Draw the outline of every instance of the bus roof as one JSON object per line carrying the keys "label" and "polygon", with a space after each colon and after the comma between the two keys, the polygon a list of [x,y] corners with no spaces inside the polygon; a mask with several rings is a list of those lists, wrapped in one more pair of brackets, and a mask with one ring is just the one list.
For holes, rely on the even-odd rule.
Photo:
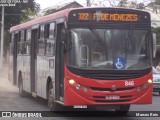
{"label": "bus roof", "polygon": [[112,9],[116,9],[127,10],[131,10],[139,12],[144,12],[148,13],[148,12],[136,9],[120,8],[116,7],[118,8],[108,7],[82,7],[78,8],[71,8],[60,11],[49,15],[40,17],[36,19],[29,21],[25,23],[24,23],[11,27],[10,32],[16,31],[21,29],[26,28],[30,26],[45,22],[52,20],[57,18],[66,17],[69,15],[70,11],[75,10],[91,9],[98,9],[96,8],[105,9],[105,8]]}
{"label": "bus roof", "polygon": [[26,28],[32,25],[34,25],[48,21],[58,18],[64,17],[68,15],[71,10],[72,9],[65,9],[67,10],[60,11],[49,15],[40,17],[33,20],[29,21],[28,22],[17,25],[10,28],[10,32],[11,32],[21,29]]}

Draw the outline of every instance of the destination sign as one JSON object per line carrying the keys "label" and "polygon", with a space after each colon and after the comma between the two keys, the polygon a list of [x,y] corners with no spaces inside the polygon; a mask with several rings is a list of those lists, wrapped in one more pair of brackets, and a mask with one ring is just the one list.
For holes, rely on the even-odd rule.
{"label": "destination sign", "polygon": [[103,10],[95,9],[84,10],[86,9],[82,10],[76,10],[71,12],[69,16],[69,22],[99,22],[121,22],[126,23],[124,22],[131,23],[150,23],[150,17],[149,13],[140,11],[131,10],[115,9],[107,9],[109,10],[101,9]]}
{"label": "destination sign", "polygon": [[136,14],[122,14],[118,13],[120,14],[108,13],[91,13],[93,14],[89,13],[79,13],[78,16],[78,20],[81,21],[86,21],[90,20],[97,21],[125,21],[130,22],[128,21],[134,22],[138,21],[138,15]]}

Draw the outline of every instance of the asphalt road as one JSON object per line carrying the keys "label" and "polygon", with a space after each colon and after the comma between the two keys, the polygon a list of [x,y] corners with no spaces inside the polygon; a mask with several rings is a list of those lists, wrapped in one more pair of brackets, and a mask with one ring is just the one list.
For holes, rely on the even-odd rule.
{"label": "asphalt road", "polygon": [[[21,98],[18,93],[18,88],[14,86],[11,85],[7,78],[7,68],[6,66],[2,69],[4,70],[0,70],[0,111],[42,111],[48,111],[48,109],[46,105],[46,101],[42,99],[30,97],[30,96],[26,98]],[[17,118],[19,117],[11,118],[2,118],[1,116],[0,120],[74,120],[108,120],[116,120],[120,119],[133,120],[160,120],[160,96],[156,93],[154,93],[153,98],[153,104],[149,105],[132,105],[130,109],[130,111],[159,111],[159,117],[133,117],[133,113],[135,114],[135,112],[130,112],[127,116],[122,117],[118,117],[116,113],[115,115],[115,112],[107,112],[105,113],[113,116],[115,117],[103,117],[104,115],[103,113],[101,118],[101,114],[98,114],[100,116],[90,117],[84,117],[87,116],[88,114],[92,114],[93,113],[88,113],[86,112],[82,114],[79,115],[79,117],[76,116],[77,114],[71,112],[71,113],[64,114],[56,113],[52,113],[55,117],[34,118],[33,117],[27,118]],[[95,112],[94,111],[93,115],[97,114]],[[98,110],[97,113],[99,112]],[[69,118],[68,116],[69,114]]]}

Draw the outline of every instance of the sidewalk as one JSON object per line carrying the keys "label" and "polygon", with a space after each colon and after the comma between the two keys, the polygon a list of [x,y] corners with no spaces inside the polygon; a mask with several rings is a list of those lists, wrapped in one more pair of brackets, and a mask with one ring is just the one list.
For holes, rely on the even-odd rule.
{"label": "sidewalk", "polygon": [[0,93],[1,91],[0,98],[1,98],[5,96],[7,95],[5,94],[10,94],[17,93],[18,92],[18,88],[12,85],[12,84],[8,79],[8,65],[6,64],[4,64],[2,69],[0,69]]}
{"label": "sidewalk", "polygon": [[8,80],[8,64],[3,64],[3,68],[1,69],[0,70],[0,78]]}

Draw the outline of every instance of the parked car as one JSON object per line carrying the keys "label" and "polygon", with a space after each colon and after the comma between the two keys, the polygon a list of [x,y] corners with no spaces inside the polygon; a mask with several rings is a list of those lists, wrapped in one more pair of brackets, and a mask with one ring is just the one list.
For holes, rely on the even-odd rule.
{"label": "parked car", "polygon": [[156,69],[155,67],[152,67],[153,73],[153,92],[159,92],[160,95],[160,74]]}

